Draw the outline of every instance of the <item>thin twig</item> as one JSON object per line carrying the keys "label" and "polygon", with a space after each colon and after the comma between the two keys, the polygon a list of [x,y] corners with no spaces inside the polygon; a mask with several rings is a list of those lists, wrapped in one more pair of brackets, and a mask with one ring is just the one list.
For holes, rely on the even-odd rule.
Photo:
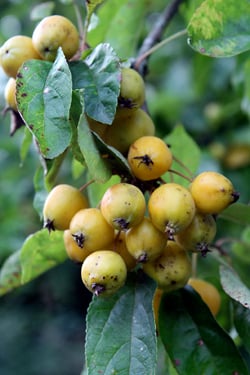
{"label": "thin twig", "polygon": [[75,60],[79,59],[82,53],[86,48],[86,37],[88,25],[87,18],[86,16],[84,22],[83,19],[80,9],[80,8],[77,2],[78,1],[73,1],[73,5],[77,21],[78,30],[79,32],[80,44],[79,49],[77,53],[74,57]]}
{"label": "thin twig", "polygon": [[194,177],[193,174],[189,168],[179,159],[173,155],[173,160],[177,163],[184,169],[185,169],[185,170],[189,175],[191,179]]}
{"label": "thin twig", "polygon": [[176,170],[170,169],[167,171],[171,173],[179,176],[191,183],[192,181],[192,179],[191,178]]}
{"label": "thin twig", "polygon": [[155,25],[148,35],[145,39],[139,51],[138,56],[134,64],[134,68],[139,71],[143,75],[145,75],[146,67],[146,63],[145,59],[149,56],[148,51],[152,49],[152,47],[159,43],[160,40],[164,31],[172,19],[178,11],[179,5],[185,0],[173,0],[165,9],[157,21]]}
{"label": "thin twig", "polygon": [[95,182],[95,179],[91,179],[91,180],[87,182],[78,189],[79,191],[83,191],[84,190],[91,184]]}
{"label": "thin twig", "polygon": [[187,30],[185,29],[174,34],[158,43],[148,50],[142,55],[138,57],[133,66],[134,66],[134,69],[141,71],[142,62],[154,52],[161,48],[166,44],[182,36],[187,34]]}

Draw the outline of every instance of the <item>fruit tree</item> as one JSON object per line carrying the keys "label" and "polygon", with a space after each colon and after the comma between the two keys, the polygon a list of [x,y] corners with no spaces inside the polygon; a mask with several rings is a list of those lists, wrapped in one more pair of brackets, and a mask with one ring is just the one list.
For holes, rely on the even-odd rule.
{"label": "fruit tree", "polygon": [[[24,374],[139,375],[247,375],[250,371],[250,346],[249,333],[250,311],[250,206],[249,182],[250,174],[250,3],[246,0],[171,0],[167,1],[95,0],[60,0],[52,2],[33,3],[5,1],[0,21],[1,137],[1,210],[0,297],[12,307],[10,296],[22,295],[30,284],[33,297],[37,290],[43,290],[41,300],[51,301],[48,290],[41,285],[62,266],[67,265],[56,284],[57,290],[68,295],[66,311],[77,301],[82,307],[81,319],[74,323],[82,334],[78,362],[81,366],[74,369],[71,345],[64,345],[64,352],[46,368],[36,369],[32,361],[24,369]],[[19,373],[14,361],[11,366],[5,354],[2,370],[0,353],[0,369],[7,375]],[[76,291],[69,293],[76,279],[81,284]],[[65,329],[74,320],[66,313]],[[52,355],[45,341],[43,356]],[[43,335],[43,329],[36,324],[36,334]],[[55,328],[52,320],[49,332]]]}

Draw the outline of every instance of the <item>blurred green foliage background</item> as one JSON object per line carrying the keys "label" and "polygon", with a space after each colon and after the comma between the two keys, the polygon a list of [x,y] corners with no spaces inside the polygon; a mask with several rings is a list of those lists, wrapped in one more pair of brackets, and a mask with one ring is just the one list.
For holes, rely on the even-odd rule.
{"label": "blurred green foliage background", "polygon": [[[146,78],[147,92],[147,104],[151,115],[156,125],[157,134],[163,137],[173,129],[175,125],[181,123],[202,149],[201,170],[210,169],[220,171],[230,178],[241,195],[239,201],[248,204],[250,199],[249,183],[250,179],[250,128],[249,124],[250,104],[250,90],[248,86],[249,64],[249,53],[226,59],[214,59],[199,55],[189,48],[184,37],[180,38],[153,54],[150,59]],[[27,375],[69,375],[79,374],[82,368],[84,359],[84,334],[86,310],[91,297],[81,284],[79,266],[67,261],[61,265],[41,276],[36,280],[0,299],[0,373],[4,375],[22,374]],[[23,163],[20,157],[20,147],[23,137],[23,129],[19,129],[14,136],[10,137],[10,113],[0,117],[0,260],[1,264],[12,253],[20,248],[25,238],[30,234],[41,228],[42,223],[32,205],[34,195],[33,178],[40,161],[33,145]],[[0,32],[0,44],[13,35],[20,34],[31,35],[37,21],[33,19],[38,2],[27,2],[20,0],[1,1]],[[152,3],[149,1],[146,21],[141,37],[141,42],[151,29],[168,1],[158,0]],[[65,15],[76,23],[74,8],[70,1],[41,2],[45,7],[40,9],[40,16],[42,10],[53,9],[53,13]],[[218,225],[217,239],[232,237],[239,241],[245,228],[221,219]],[[195,2],[187,1],[181,8],[180,14],[173,20],[163,36],[169,35],[186,27],[186,8]],[[250,283],[244,268],[250,265],[249,258],[238,259],[236,252],[236,267],[246,284],[250,287]],[[7,79],[6,75],[0,70],[0,109],[4,108],[3,92]],[[215,266],[211,259],[205,266],[201,265],[201,271],[206,277]],[[63,182],[72,180],[70,167],[59,177]],[[79,5],[84,16],[83,1]],[[222,318],[223,325],[228,323]]]}

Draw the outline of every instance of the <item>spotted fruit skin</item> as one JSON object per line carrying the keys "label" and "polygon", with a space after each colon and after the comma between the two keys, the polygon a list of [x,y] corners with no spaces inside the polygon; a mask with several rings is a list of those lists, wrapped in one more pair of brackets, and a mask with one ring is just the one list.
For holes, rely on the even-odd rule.
{"label": "spotted fruit skin", "polygon": [[59,184],[54,187],[49,193],[45,201],[43,209],[44,226],[50,230],[64,230],[69,229],[70,223],[71,220],[77,211],[84,208],[88,207],[88,201],[86,197],[78,189],[73,186],[66,184]]}
{"label": "spotted fruit skin", "polygon": [[188,251],[196,253],[200,253],[201,255],[205,256],[209,250],[209,246],[214,239],[216,235],[217,227],[215,219],[213,215],[207,214],[201,214],[200,212],[196,212],[192,221],[189,226],[180,232],[175,236],[175,240]]}
{"label": "spotted fruit skin", "polygon": [[100,209],[103,215],[107,222],[117,230],[123,230],[125,231],[141,222],[144,216],[146,209],[146,203],[145,198],[143,194],[140,189],[133,185],[128,183],[119,183],[113,185],[107,189],[102,198],[100,206]]}
{"label": "spotted fruit skin", "polygon": [[173,236],[188,226],[191,222],[195,213],[195,206],[194,201],[189,191],[184,187],[175,183],[165,183],[154,190],[149,199],[148,206],[149,215],[153,224],[161,231],[167,234],[169,239],[173,240]]}
{"label": "spotted fruit skin", "polygon": [[117,291],[123,286],[126,280],[127,274],[127,270],[126,265],[122,257],[117,253],[111,250],[101,250],[92,253],[85,259],[82,265],[81,270],[81,276],[83,283],[87,289],[97,296],[106,296],[114,294]]}
{"label": "spotted fruit skin", "polygon": [[54,61],[56,57],[57,53],[59,47],[61,47],[66,58],[69,59],[73,57],[77,51],[79,47],[79,34],[74,24],[70,20],[65,17],[58,15],[54,15],[45,17],[38,23],[33,32],[32,36],[32,40],[34,47],[39,55],[45,60],[50,61]]}
{"label": "spotted fruit skin", "polygon": [[129,252],[136,260],[138,262],[144,263],[155,259],[160,256],[167,242],[167,236],[161,232],[154,226],[149,218],[145,217],[137,226],[135,226],[126,232],[126,242],[127,248]]}
{"label": "spotted fruit skin", "polygon": [[0,64],[6,74],[10,77],[16,78],[19,69],[25,61],[32,59],[41,59],[40,55],[39,55],[34,47],[32,42],[32,38],[22,35],[15,35],[7,40],[0,48]]}
{"label": "spotted fruit skin", "polygon": [[167,244],[161,255],[154,261],[143,264],[143,269],[146,274],[156,281],[157,287],[165,291],[165,292],[169,292],[180,288],[186,285],[187,282],[191,276],[192,268],[190,259],[187,252],[180,246],[176,242],[169,240]]}
{"label": "spotted fruit skin", "polygon": [[226,208],[231,204],[238,200],[239,194],[236,192],[232,183],[228,178],[221,174],[217,172],[211,171],[204,171],[195,177],[190,186],[190,191],[195,202],[197,210],[205,214],[218,214]]}
{"label": "spotted fruit skin", "polygon": [[100,209],[94,207],[90,207],[78,211],[73,217],[70,223],[70,227],[69,228],[72,236],[79,247],[83,250],[91,252],[105,248],[113,241],[114,237],[114,231],[113,227],[109,225],[101,213]]}

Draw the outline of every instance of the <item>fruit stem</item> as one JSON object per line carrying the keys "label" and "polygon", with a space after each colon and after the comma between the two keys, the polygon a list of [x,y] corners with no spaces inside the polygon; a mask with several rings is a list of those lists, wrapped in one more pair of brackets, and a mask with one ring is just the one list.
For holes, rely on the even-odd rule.
{"label": "fruit stem", "polygon": [[149,56],[155,52],[159,49],[163,47],[164,45],[169,43],[174,40],[182,36],[187,34],[187,29],[184,29],[166,38],[149,49],[144,53],[140,56],[138,57],[134,64],[134,68],[139,71],[139,67],[143,60],[144,60]]}
{"label": "fruit stem", "polygon": [[79,191],[83,191],[84,190],[91,184],[95,182],[95,179],[91,179],[91,180],[87,182],[78,189]]}
{"label": "fruit stem", "polygon": [[185,169],[185,171],[189,174],[190,178],[193,178],[193,174],[189,168],[179,159],[174,156],[173,155],[173,160],[177,163],[184,169]]}
{"label": "fruit stem", "polygon": [[185,179],[191,183],[192,182],[192,178],[191,178],[176,170],[170,169],[169,168],[168,172],[175,174]]}

